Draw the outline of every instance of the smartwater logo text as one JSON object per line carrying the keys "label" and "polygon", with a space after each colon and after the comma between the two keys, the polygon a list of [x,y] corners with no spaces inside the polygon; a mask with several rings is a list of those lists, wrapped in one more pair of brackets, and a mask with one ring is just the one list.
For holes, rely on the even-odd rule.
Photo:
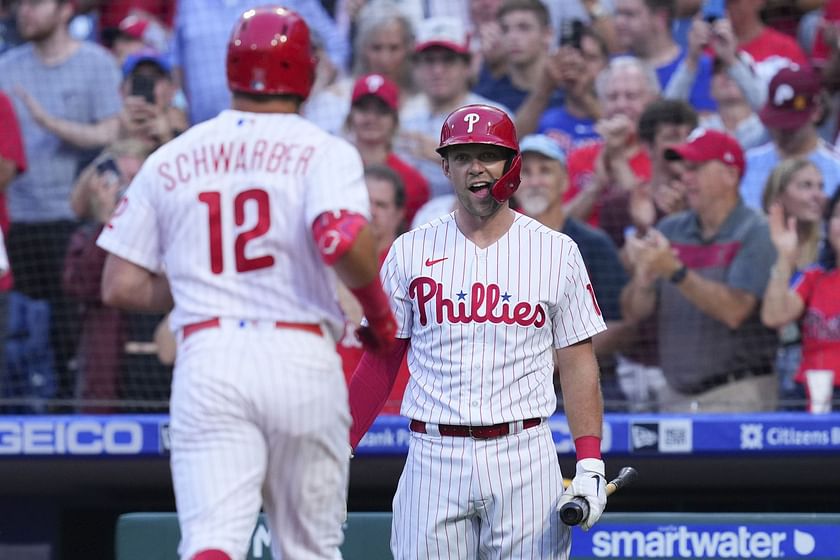
{"label": "smartwater logo text", "polygon": [[577,558],[647,558],[670,559],[697,558],[715,559],[734,558],[744,559],[828,557],[835,558],[840,557],[840,546],[836,537],[837,527],[829,525],[790,527],[782,525],[672,525],[664,526],[639,524],[633,526],[624,525],[596,527],[587,538],[578,532],[573,540],[573,556]]}

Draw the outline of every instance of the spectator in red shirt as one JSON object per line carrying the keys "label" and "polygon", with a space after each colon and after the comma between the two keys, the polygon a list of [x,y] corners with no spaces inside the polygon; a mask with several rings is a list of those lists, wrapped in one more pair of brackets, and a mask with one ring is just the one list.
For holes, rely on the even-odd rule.
{"label": "spectator in red shirt", "polygon": [[[16,115],[10,101],[6,95],[0,92],[0,225],[3,235],[7,233],[9,225],[8,215],[6,206],[5,191],[15,176],[26,171],[27,165],[19,126]],[[11,272],[4,271],[0,273],[0,340],[5,340],[7,329],[7,316],[8,294],[13,284]],[[3,371],[5,344],[0,343],[0,372]],[[4,392],[0,387],[0,396]]]}
{"label": "spectator in red shirt", "polygon": [[596,80],[596,91],[602,107],[602,117],[596,124],[596,130],[604,141],[573,150],[568,156],[568,168],[570,179],[570,188],[564,197],[568,204],[567,209],[570,215],[598,227],[603,199],[612,188],[630,190],[651,178],[651,164],[649,154],[638,138],[637,123],[645,107],[659,96],[659,82],[656,74],[636,57],[622,56],[613,59]]}
{"label": "spectator in red shirt", "polygon": [[0,92],[0,132],[0,170],[0,221],[5,231],[8,221],[6,213],[5,200],[2,193],[17,174],[25,172],[26,168],[26,160],[18,121],[12,105],[9,99],[4,93]]}
{"label": "spectator in red shirt", "polygon": [[780,69],[794,64],[809,65],[808,57],[793,37],[766,26],[763,22],[760,13],[767,0],[726,0],[727,12],[742,53],[748,54],[758,77],[766,86]]}
{"label": "spectator in red shirt", "polygon": [[[10,100],[4,93],[0,92],[0,226],[4,235],[8,232],[9,221],[6,203],[5,192],[8,186],[17,175],[25,172],[27,165],[22,138],[17,118]],[[2,310],[0,310],[0,321],[5,322],[5,293],[12,287],[12,278],[10,273],[0,274],[0,292],[3,296]],[[4,327],[1,331],[5,333]]]}
{"label": "spectator in red shirt", "polygon": [[771,236],[778,254],[776,262],[771,270],[770,281],[765,291],[761,312],[762,321],[767,327],[778,328],[797,319],[802,324],[802,359],[795,377],[802,398],[808,396],[805,381],[805,372],[810,369],[828,369],[834,371],[834,387],[840,386],[840,300],[837,296],[840,291],[840,272],[836,266],[840,252],[840,188],[831,198],[825,212],[826,236],[823,255],[818,264],[794,275],[799,252],[799,243],[796,218],[792,216],[785,221],[784,212],[780,205],[771,208],[770,217]]}
{"label": "spectator in red shirt", "polygon": [[354,84],[351,100],[351,108],[346,121],[346,130],[350,140],[357,148],[365,165],[385,165],[397,172],[403,182],[405,190],[405,224],[410,224],[417,210],[429,200],[430,194],[428,182],[415,168],[398,157],[393,151],[393,140],[398,127],[399,89],[395,82],[380,74],[369,74],[360,77]]}

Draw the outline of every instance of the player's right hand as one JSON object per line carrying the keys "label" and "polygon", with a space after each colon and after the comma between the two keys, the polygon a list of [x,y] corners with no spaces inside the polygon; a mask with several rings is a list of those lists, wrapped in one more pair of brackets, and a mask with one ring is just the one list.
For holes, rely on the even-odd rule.
{"label": "player's right hand", "polygon": [[605,466],[603,459],[587,458],[578,461],[576,465],[576,474],[571,483],[562,496],[560,506],[576,497],[583,497],[589,505],[589,515],[578,525],[584,530],[590,529],[599,519],[605,509],[607,500],[606,491]]}
{"label": "player's right hand", "polygon": [[373,316],[367,316],[367,324],[358,328],[356,332],[356,336],[362,344],[365,350],[376,353],[384,353],[394,342],[397,329],[396,321],[390,309]]}

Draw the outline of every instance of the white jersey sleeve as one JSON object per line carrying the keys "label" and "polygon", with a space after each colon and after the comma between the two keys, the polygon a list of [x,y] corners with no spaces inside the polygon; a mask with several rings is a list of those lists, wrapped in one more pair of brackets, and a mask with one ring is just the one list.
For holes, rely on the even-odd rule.
{"label": "white jersey sleeve", "polygon": [[326,151],[319,153],[311,172],[307,177],[305,208],[305,219],[307,224],[312,224],[316,218],[324,212],[340,210],[346,210],[363,215],[366,219],[370,220],[369,197],[364,180],[363,163],[357,150],[344,140],[335,138]]}
{"label": "white jersey sleeve", "polygon": [[148,162],[142,168],[118,203],[109,221],[98,238],[97,244],[102,248],[124,259],[155,273],[163,272],[163,257],[159,239],[158,214],[155,209],[155,190],[151,179],[154,173]]}
{"label": "white jersey sleeve", "polygon": [[552,322],[554,326],[554,348],[566,347],[591,337],[607,328],[603,318],[587,271],[577,244],[566,237],[559,273],[560,280],[558,284],[559,296],[556,300],[558,303],[552,311]]}

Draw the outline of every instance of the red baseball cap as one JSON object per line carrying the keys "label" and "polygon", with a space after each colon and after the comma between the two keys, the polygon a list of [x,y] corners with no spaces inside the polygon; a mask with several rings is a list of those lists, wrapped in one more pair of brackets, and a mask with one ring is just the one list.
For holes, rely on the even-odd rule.
{"label": "red baseball cap", "polygon": [[121,21],[119,25],[119,31],[132,38],[138,40],[143,40],[144,34],[151,22],[146,18],[135,14],[130,14]]}
{"label": "red baseball cap", "polygon": [[351,103],[355,104],[357,100],[366,96],[373,96],[378,98],[384,102],[389,108],[396,112],[399,106],[399,87],[392,81],[386,77],[380,74],[369,74],[361,77],[355,82],[352,93]]}
{"label": "red baseball cap", "polygon": [[781,69],[772,79],[769,85],[768,98],[766,103],[759,113],[760,119],[766,127],[788,130],[800,128],[808,122],[816,108],[817,98],[822,86],[820,78],[814,68],[794,65]]}
{"label": "red baseball cap", "polygon": [[711,129],[699,128],[694,130],[684,143],[672,145],[665,149],[664,155],[667,160],[684,160],[696,163],[705,163],[711,161],[719,161],[727,165],[735,166],[739,172],[739,177],[743,176],[745,169],[745,161],[743,151],[736,139],[724,132]]}
{"label": "red baseball cap", "polygon": [[462,21],[456,17],[438,16],[424,19],[418,25],[416,45],[414,51],[419,52],[435,47],[444,48],[463,55],[469,54],[469,36]]}

